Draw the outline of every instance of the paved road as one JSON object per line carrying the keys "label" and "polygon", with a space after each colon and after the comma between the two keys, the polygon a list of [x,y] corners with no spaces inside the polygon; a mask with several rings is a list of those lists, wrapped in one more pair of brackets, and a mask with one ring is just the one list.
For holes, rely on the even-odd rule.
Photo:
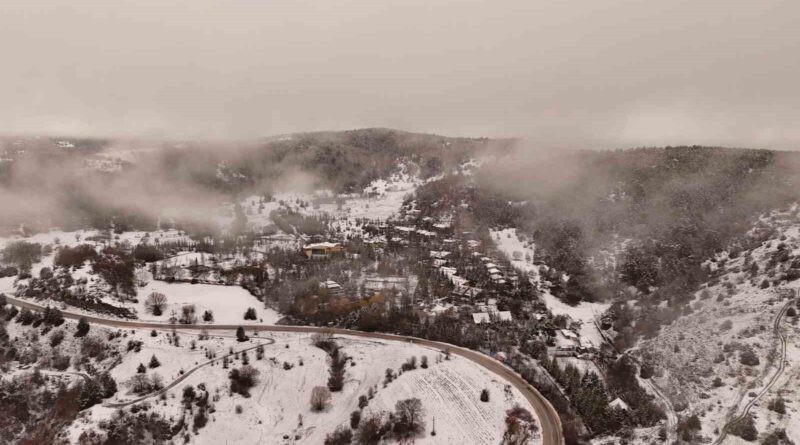
{"label": "paved road", "polygon": [[[540,423],[543,445],[565,445],[560,418],[550,402],[513,370],[500,362],[482,353],[441,342],[383,333],[367,332],[336,328],[325,328],[309,326],[261,325],[245,325],[244,328],[249,332],[280,332],[311,333],[326,332],[334,334],[395,341],[411,341],[416,344],[426,346],[461,356],[479,365],[501,377],[518,389],[530,403],[535,411]],[[62,311],[65,318],[72,319],[84,318],[91,323],[118,328],[143,329],[172,329],[171,325],[164,323],[117,320]],[[200,325],[176,325],[175,327],[182,330],[236,330],[240,325],[204,324]],[[36,310],[42,310],[43,306],[7,296],[7,303]]]}
{"label": "paved road", "polygon": [[713,445],[720,445],[726,437],[731,427],[746,417],[759,399],[769,391],[784,371],[786,367],[786,339],[780,328],[782,319],[791,305],[795,303],[795,299],[791,299],[780,310],[774,321],[773,330],[775,335],[779,338],[781,347],[781,355],[777,370],[760,392],[747,403],[742,413],[736,416],[730,421],[725,424],[719,437],[713,443]]}

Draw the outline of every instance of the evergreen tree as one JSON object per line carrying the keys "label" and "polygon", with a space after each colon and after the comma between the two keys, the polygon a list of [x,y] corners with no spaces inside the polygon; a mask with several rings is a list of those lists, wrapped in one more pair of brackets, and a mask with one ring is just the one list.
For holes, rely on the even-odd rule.
{"label": "evergreen tree", "polygon": [[89,331],[90,330],[90,326],[89,324],[84,317],[81,317],[78,322],[76,332],[74,336],[77,337],[82,337],[86,335]]}
{"label": "evergreen tree", "polygon": [[148,365],[151,369],[159,367],[161,365],[160,362],[155,355],[153,355]]}
{"label": "evergreen tree", "polygon": [[237,329],[236,334],[237,341],[242,342],[247,341],[248,337],[245,333],[245,331],[243,327],[239,326]]}

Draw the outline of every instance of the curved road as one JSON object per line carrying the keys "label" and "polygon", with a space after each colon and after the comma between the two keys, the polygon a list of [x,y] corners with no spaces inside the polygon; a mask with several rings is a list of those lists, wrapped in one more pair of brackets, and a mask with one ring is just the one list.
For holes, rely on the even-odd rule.
{"label": "curved road", "polygon": [[[565,445],[561,422],[557,412],[547,399],[517,373],[502,363],[482,353],[441,342],[391,334],[359,331],[337,328],[328,328],[308,326],[272,325],[243,325],[247,331],[272,332],[313,333],[325,332],[334,334],[397,341],[408,341],[461,356],[481,366],[506,380],[520,391],[532,406],[540,422],[543,445]],[[118,328],[145,329],[171,329],[172,325],[164,323],[117,320],[61,311],[65,318],[76,320],[82,318],[91,323]],[[175,329],[188,330],[194,329],[219,330],[236,330],[240,325],[201,325],[176,325]],[[45,307],[30,302],[7,296],[7,302],[16,306],[42,311]],[[170,387],[179,383],[180,379],[172,383]],[[149,394],[147,398],[158,394]],[[186,374],[190,374],[196,368]]]}
{"label": "curved road", "polygon": [[795,302],[794,299],[790,299],[780,310],[774,322],[773,330],[778,337],[781,343],[781,353],[780,362],[775,373],[761,391],[747,403],[741,414],[735,417],[724,425],[720,435],[713,443],[713,445],[719,445],[726,437],[729,431],[730,427],[742,420],[749,414],[752,408],[759,399],[769,391],[784,371],[786,367],[786,339],[780,329],[781,320],[790,306]]}

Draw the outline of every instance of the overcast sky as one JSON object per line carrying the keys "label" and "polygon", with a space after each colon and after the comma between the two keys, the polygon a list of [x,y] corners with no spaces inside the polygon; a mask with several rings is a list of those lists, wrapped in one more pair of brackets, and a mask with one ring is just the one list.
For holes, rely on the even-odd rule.
{"label": "overcast sky", "polygon": [[502,0],[480,1],[408,0],[2,0],[0,8],[0,132],[11,133],[188,138],[244,138],[310,130],[331,130],[378,126],[465,136],[522,136],[544,145],[600,148],[693,143],[800,149],[800,0],[665,0],[643,1],[603,0]]}

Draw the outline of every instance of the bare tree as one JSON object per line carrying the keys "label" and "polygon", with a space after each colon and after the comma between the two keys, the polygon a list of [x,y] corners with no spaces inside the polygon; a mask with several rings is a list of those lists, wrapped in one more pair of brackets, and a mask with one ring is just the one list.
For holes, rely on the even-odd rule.
{"label": "bare tree", "polygon": [[196,310],[194,305],[183,305],[182,308],[182,315],[179,321],[183,324],[196,324],[197,318],[195,314]]}
{"label": "bare tree", "polygon": [[145,300],[145,306],[148,311],[157,316],[162,314],[166,306],[167,302],[167,298],[164,294],[157,292],[151,292]]}
{"label": "bare tree", "polygon": [[424,430],[424,425],[423,421],[424,411],[420,399],[416,398],[401,400],[396,403],[395,410],[396,421],[394,427],[396,435],[401,438],[406,438],[411,437],[420,433]]}
{"label": "bare tree", "polygon": [[146,269],[141,269],[136,272],[135,275],[136,282],[139,287],[143,287],[147,285],[149,281],[149,274]]}
{"label": "bare tree", "polygon": [[326,387],[322,386],[317,386],[312,389],[310,400],[312,410],[318,412],[324,410],[329,402],[331,398],[331,394],[330,390]]}

